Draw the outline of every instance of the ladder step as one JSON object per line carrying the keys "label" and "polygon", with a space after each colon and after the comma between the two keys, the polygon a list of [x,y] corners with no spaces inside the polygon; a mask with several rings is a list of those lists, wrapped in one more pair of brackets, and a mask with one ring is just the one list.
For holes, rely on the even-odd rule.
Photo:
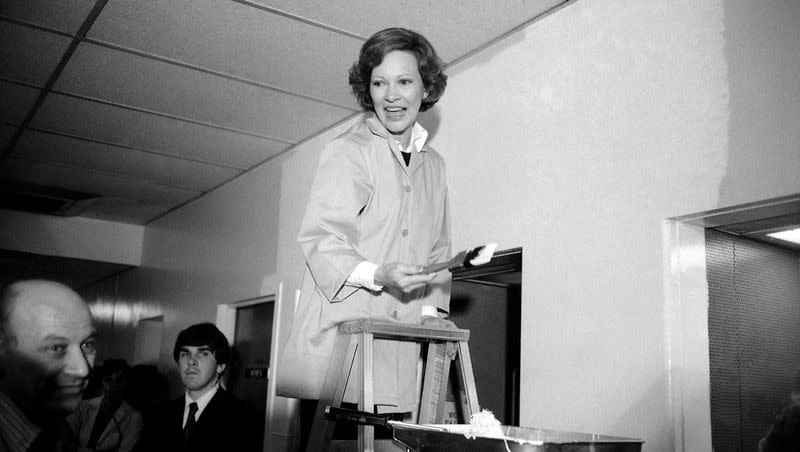
{"label": "ladder step", "polygon": [[400,339],[407,338],[408,340],[419,341],[419,339],[425,339],[445,341],[469,341],[470,330],[462,329],[445,329],[425,327],[419,325],[385,322],[370,320],[354,321],[344,322],[339,325],[338,330],[339,334],[347,334],[368,333],[380,338],[389,338]]}
{"label": "ladder step", "polygon": [[[468,421],[470,415],[478,411],[479,407],[468,347],[469,330],[429,328],[418,325],[365,320],[340,323],[336,344],[329,363],[307,451],[330,450],[352,450],[335,448],[331,436],[335,422],[324,419],[325,406],[340,407],[349,378],[357,378],[359,389],[359,410],[371,412],[373,404],[372,342],[375,338],[422,342],[427,344],[427,355],[420,402],[418,424],[439,424],[444,422],[445,405],[452,364],[455,359],[457,379],[460,390],[461,411]],[[356,450],[371,451],[379,450],[372,426],[360,425]]]}

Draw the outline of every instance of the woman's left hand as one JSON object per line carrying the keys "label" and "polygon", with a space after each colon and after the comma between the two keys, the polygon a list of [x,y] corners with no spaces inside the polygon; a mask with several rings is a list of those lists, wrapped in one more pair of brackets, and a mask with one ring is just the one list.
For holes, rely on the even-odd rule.
{"label": "woman's left hand", "polygon": [[437,317],[431,316],[421,316],[421,325],[427,327],[443,329],[457,329],[455,323],[449,320]]}

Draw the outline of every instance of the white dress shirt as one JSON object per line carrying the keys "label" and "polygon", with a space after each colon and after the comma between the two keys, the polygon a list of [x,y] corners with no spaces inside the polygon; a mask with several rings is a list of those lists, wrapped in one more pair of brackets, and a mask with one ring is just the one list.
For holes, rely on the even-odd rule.
{"label": "white dress shirt", "polygon": [[185,393],[185,406],[183,418],[183,424],[184,428],[188,419],[189,411],[189,406],[192,402],[197,403],[198,408],[195,414],[195,421],[198,421],[203,411],[208,404],[216,393],[219,388],[218,382],[215,386],[196,400],[194,400],[190,397],[188,393]]}

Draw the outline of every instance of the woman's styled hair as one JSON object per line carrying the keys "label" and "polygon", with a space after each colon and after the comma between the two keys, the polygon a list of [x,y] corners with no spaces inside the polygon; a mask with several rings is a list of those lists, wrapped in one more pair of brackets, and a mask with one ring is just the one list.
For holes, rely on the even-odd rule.
{"label": "woman's styled hair", "polygon": [[393,51],[408,51],[416,56],[418,67],[427,96],[423,99],[419,111],[425,111],[431,108],[443,95],[447,82],[447,76],[443,73],[444,65],[427,39],[423,36],[413,31],[401,28],[387,28],[372,35],[362,46],[358,61],[354,63],[349,72],[349,83],[358,102],[363,109],[368,111],[373,109],[373,104],[370,94],[370,81],[373,69],[380,65],[385,55]]}

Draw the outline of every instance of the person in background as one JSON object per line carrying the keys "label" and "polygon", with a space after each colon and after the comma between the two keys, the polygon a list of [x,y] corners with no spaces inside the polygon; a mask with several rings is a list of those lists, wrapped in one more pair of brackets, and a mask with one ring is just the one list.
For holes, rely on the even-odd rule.
{"label": "person in background", "polygon": [[[159,410],[169,399],[169,387],[166,375],[160,372],[156,366],[151,364],[138,364],[131,367],[128,373],[129,376],[126,391],[126,402],[142,415],[144,427],[143,431],[147,428],[148,424],[155,422],[158,417]],[[137,443],[136,451],[144,451]]]}
{"label": "person in background", "polygon": [[226,337],[212,323],[200,323],[189,327],[179,333],[173,351],[173,357],[178,367],[184,391],[182,396],[169,402],[161,409],[152,423],[148,423],[146,434],[142,445],[136,450],[173,452],[178,451],[204,452],[225,451],[255,452],[261,450],[262,438],[258,437],[255,421],[257,417],[247,405],[232,395],[221,386],[220,379],[228,367],[231,351]]}
{"label": "person in background", "polygon": [[[323,383],[339,322],[366,319],[444,327],[455,327],[441,316],[449,311],[450,272],[421,274],[422,266],[447,261],[451,253],[449,217],[444,159],[427,144],[428,133],[417,121],[418,112],[429,110],[442,96],[447,80],[441,61],[426,37],[404,28],[390,28],[375,33],[363,45],[357,62],[350,68],[349,81],[356,99],[366,113],[362,119],[323,148],[298,238],[307,266],[299,304],[282,358],[277,382],[279,395],[301,399],[301,435],[306,437]],[[374,349],[375,402],[381,413],[415,413],[417,404],[417,369],[420,351],[417,343],[376,339]],[[349,380],[344,402],[356,403],[355,379]]]}
{"label": "person in background", "polygon": [[0,450],[12,452],[42,452],[74,450],[76,446],[63,418],[78,409],[95,357],[95,333],[89,308],[82,298],[70,288],[60,283],[44,280],[22,280],[10,284],[0,291]]}
{"label": "person in background", "polygon": [[83,401],[77,411],[66,418],[68,424],[77,437],[80,451],[129,452],[133,450],[139,439],[143,425],[142,415],[125,401],[129,367],[124,360],[107,359],[99,369],[101,384],[101,395],[97,397]]}

